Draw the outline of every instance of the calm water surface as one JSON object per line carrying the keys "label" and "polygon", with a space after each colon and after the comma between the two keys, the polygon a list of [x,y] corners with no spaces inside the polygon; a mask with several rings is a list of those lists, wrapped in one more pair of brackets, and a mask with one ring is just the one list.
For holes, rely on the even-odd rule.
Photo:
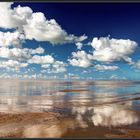
{"label": "calm water surface", "polygon": [[[113,137],[129,136],[132,132],[129,131],[133,129],[133,133],[137,131],[137,136],[140,136],[140,86],[140,81],[75,81],[71,82],[61,81],[43,81],[9,80],[0,80],[0,112],[15,113],[22,113],[26,112],[30,113],[35,112],[54,112],[60,114],[59,127],[58,125],[58,121],[54,122],[53,121],[53,125],[47,126],[51,128],[47,131],[55,132],[57,133],[52,133],[53,137]],[[48,134],[43,137],[49,137],[49,134]],[[37,129],[32,128],[31,129],[32,131]],[[43,129],[40,125],[39,129]],[[30,137],[28,135],[24,137]],[[45,130],[40,130],[40,132],[43,131]],[[1,133],[1,126],[0,131]]]}

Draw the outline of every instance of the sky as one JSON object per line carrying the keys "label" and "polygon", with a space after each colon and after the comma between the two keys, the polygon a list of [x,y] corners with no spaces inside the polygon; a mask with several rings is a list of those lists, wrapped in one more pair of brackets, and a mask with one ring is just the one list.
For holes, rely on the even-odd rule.
{"label": "sky", "polygon": [[139,16],[140,10],[140,4],[118,3],[60,3],[18,2],[0,2],[0,74],[0,78],[38,79],[76,79],[99,80],[140,80],[140,32],[139,28],[140,22]]}

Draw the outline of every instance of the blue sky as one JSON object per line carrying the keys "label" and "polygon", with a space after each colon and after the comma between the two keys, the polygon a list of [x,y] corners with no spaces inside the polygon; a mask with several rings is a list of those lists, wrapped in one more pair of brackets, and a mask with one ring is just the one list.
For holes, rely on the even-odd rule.
{"label": "blue sky", "polygon": [[0,71],[1,69],[0,78],[26,78],[61,79],[94,79],[98,80],[102,79],[109,80],[119,79],[138,80],[140,79],[140,55],[139,57],[140,50],[139,46],[140,42],[139,38],[140,36],[140,32],[139,28],[140,22],[139,16],[140,10],[140,4],[114,3],[115,4],[107,3],[41,3],[32,3],[22,2],[16,3],[0,2],[0,11],[1,13],[0,18]]}

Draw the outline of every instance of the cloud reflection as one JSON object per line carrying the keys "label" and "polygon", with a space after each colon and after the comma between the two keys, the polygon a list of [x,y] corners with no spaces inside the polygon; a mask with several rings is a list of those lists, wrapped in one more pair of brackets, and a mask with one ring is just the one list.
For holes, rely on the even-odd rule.
{"label": "cloud reflection", "polygon": [[[120,102],[118,103],[113,103],[115,102],[117,98],[116,93],[114,93],[114,98],[112,95],[111,98],[106,97],[102,96],[104,98],[94,98],[93,102],[94,106],[90,106],[86,104],[83,105],[78,107],[73,107],[72,110],[72,114],[76,114],[77,117],[76,118],[81,124],[81,126],[83,126],[82,124],[86,124],[85,122],[92,122],[94,126],[104,126],[108,127],[113,126],[119,126],[130,125],[138,122],[139,120],[139,116],[133,110],[129,109],[132,108],[132,101],[123,102],[125,103],[121,104]],[[79,100],[79,105],[81,101],[82,100]],[[98,93],[96,97],[98,97],[99,93]],[[104,93],[105,95],[107,94],[105,93]],[[116,99],[115,97],[116,95]],[[85,103],[87,103],[86,101]],[[86,126],[88,125],[84,125]],[[112,94],[113,96],[113,93]]]}

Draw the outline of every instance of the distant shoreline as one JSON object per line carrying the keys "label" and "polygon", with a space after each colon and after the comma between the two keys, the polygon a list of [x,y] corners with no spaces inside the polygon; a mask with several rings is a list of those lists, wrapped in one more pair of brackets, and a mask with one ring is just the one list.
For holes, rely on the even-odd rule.
{"label": "distant shoreline", "polygon": [[86,82],[84,81],[91,82],[121,82],[119,81],[126,82],[140,82],[140,80],[129,80],[119,79],[113,80],[115,79],[110,80],[109,78],[109,80],[95,79],[97,80],[93,79],[95,80],[87,79],[15,79],[17,78],[13,79],[14,78],[10,79],[0,79],[0,81],[14,81],[12,80],[21,81],[50,81],[48,82],[53,81],[51,82],[55,81],[62,82],[60,81],[64,82],[62,81],[71,82]]}

